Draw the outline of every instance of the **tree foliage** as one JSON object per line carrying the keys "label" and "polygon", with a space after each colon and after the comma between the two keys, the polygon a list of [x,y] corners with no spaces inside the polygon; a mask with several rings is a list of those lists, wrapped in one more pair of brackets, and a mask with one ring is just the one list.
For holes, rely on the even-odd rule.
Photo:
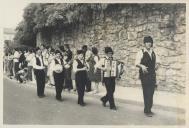
{"label": "tree foliage", "polygon": [[82,24],[86,24],[92,21],[92,15],[93,11],[103,10],[107,8],[108,4],[91,4],[71,3],[67,4],[59,3],[30,3],[24,10],[23,18],[24,18],[22,22],[19,23],[16,29],[17,32],[14,38],[15,42],[31,46],[35,46],[37,32],[45,32],[48,30],[52,32],[52,31],[57,30],[63,31],[66,27],[72,24],[80,23]]}

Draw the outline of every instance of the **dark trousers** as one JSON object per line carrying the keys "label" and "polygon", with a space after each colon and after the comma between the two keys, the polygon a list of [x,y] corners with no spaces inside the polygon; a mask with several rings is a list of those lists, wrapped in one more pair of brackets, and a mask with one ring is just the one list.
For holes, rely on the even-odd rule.
{"label": "dark trousers", "polygon": [[37,95],[39,96],[43,96],[44,95],[45,81],[45,71],[44,70],[40,70],[34,69],[34,73],[36,78],[37,86]]}
{"label": "dark trousers", "polygon": [[73,89],[72,81],[71,76],[71,68],[66,68],[68,69],[64,68],[64,88],[66,89],[67,88],[69,90]]}
{"label": "dark trousers", "polygon": [[47,83],[49,78],[48,78],[47,74],[48,68],[49,67],[45,65],[45,70],[44,68],[45,74],[45,83]]}
{"label": "dark trousers", "polygon": [[72,80],[70,79],[65,79],[65,87],[63,88],[67,88],[69,90],[73,89]]}
{"label": "dark trousers", "polygon": [[144,107],[144,112],[147,113],[151,112],[151,109],[153,105],[153,99],[154,91],[156,86],[155,85],[155,80],[152,76],[154,75],[148,75],[148,76],[141,78],[142,87],[143,91]]}
{"label": "dark trousers", "polygon": [[103,78],[104,84],[105,82],[106,91],[106,95],[104,97],[100,98],[105,102],[109,101],[110,107],[111,108],[115,107],[114,98],[113,94],[114,96],[115,87],[115,77],[106,77],[108,78]]}
{"label": "dark trousers", "polygon": [[84,103],[84,99],[85,85],[87,83],[80,81],[81,82],[76,81],[76,85],[78,96],[78,103],[81,104],[79,103]]}
{"label": "dark trousers", "polygon": [[19,70],[19,62],[15,62],[14,65],[14,71],[16,79],[18,80],[18,77],[17,79],[16,74]]}
{"label": "dark trousers", "polygon": [[61,73],[57,73],[53,72],[55,84],[56,93],[56,97],[57,99],[61,99],[61,94],[63,89],[64,77],[64,73],[63,72]]}
{"label": "dark trousers", "polygon": [[87,92],[91,91],[91,82],[89,78],[90,77],[87,77],[86,86],[86,90]]}
{"label": "dark trousers", "polygon": [[81,73],[76,73],[76,80],[75,78],[76,85],[78,96],[78,104],[80,104],[84,103],[84,96],[85,88],[87,81],[86,82],[87,77],[86,72],[82,72],[81,70]]}
{"label": "dark trousers", "polygon": [[32,66],[28,66],[28,80],[32,81]]}

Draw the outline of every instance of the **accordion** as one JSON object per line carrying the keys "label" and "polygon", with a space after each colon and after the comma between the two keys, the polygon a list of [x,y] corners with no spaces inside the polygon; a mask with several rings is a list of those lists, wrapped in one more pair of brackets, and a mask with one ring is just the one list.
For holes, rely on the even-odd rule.
{"label": "accordion", "polygon": [[124,63],[116,60],[111,60],[105,59],[104,64],[104,66],[107,70],[103,72],[103,77],[112,77],[121,78],[122,73],[123,75],[124,69]]}

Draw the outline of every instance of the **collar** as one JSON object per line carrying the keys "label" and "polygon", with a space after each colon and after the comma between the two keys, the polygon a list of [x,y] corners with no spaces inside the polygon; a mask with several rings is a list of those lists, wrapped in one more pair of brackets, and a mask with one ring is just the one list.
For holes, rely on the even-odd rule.
{"label": "collar", "polygon": [[[107,56],[105,56],[105,59],[111,59]],[[113,57],[112,56],[112,58],[113,58]]]}
{"label": "collar", "polygon": [[145,53],[146,52],[152,53],[153,52],[153,48],[150,48],[150,50],[148,50],[145,48],[143,49]]}

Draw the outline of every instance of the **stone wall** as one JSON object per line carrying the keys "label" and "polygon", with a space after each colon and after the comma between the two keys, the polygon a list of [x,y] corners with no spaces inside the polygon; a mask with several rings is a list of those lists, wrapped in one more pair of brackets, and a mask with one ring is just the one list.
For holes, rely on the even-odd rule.
{"label": "stone wall", "polygon": [[[160,57],[161,61],[161,65],[157,73],[157,83],[160,90],[164,90],[173,92],[184,93],[185,89],[185,78],[186,48],[186,41],[185,36],[186,32],[185,27],[186,27],[185,18],[186,10],[184,4],[164,4],[148,5],[142,4],[138,5],[132,4],[124,4],[120,5],[110,5],[106,10],[102,11],[94,12],[93,15],[94,19],[92,23],[86,25],[80,24],[76,27],[69,28],[69,31],[65,31],[61,33],[58,40],[65,43],[72,44],[77,48],[79,48],[84,44],[98,46],[100,53],[105,46],[111,46],[115,53],[115,58],[124,62],[125,64],[125,72],[121,80],[117,84],[121,86],[130,86],[135,87],[140,85],[140,81],[138,79],[138,71],[134,64],[137,51],[142,48],[143,44],[143,37],[147,35],[152,35],[154,42],[154,48],[156,52]],[[57,34],[56,36],[52,36],[52,41],[55,37],[57,40]]]}

